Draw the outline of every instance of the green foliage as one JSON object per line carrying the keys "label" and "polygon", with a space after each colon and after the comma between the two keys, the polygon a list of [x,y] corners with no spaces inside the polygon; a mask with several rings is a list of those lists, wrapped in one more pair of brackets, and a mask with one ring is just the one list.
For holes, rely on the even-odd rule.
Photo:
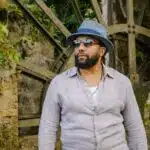
{"label": "green foliage", "polygon": [[[70,32],[74,32],[77,28],[79,25],[79,23],[76,16],[72,5],[72,1],[68,0],[52,0],[54,1],[45,0],[45,1],[49,6],[50,7],[51,7],[53,3],[53,5],[55,8],[55,13],[58,17],[65,25],[69,30]],[[95,17],[96,16],[94,11],[93,10],[91,6],[92,6],[90,0],[80,0],[80,1],[78,0],[78,4],[79,4],[78,6],[80,10],[81,14],[83,18],[91,18],[91,19]]]}
{"label": "green foliage", "polygon": [[147,118],[145,118],[145,122],[144,122],[146,127],[149,127],[150,128],[150,108],[150,104],[145,104],[145,109],[148,111],[146,113],[149,113],[148,116],[149,114],[149,117]]}
{"label": "green foliage", "polygon": [[8,34],[8,31],[6,25],[0,24],[0,41],[3,42],[4,42],[5,38]]}
{"label": "green foliage", "polygon": [[23,15],[23,11],[22,13],[21,9],[18,8],[17,5],[13,4],[9,4],[7,10],[10,14],[11,13],[13,12],[18,16],[22,17]]}
{"label": "green foliage", "polygon": [[84,13],[85,18],[91,18],[89,19],[96,18],[96,16],[95,12],[91,9],[88,9],[87,7],[85,14]]}
{"label": "green foliage", "polygon": [[141,115],[144,121],[145,106],[148,95],[148,88],[143,86],[142,84],[137,84],[133,86],[134,88],[135,95],[137,100],[137,104],[138,103],[141,114]]}
{"label": "green foliage", "polygon": [[[57,31],[54,24],[53,24],[45,13],[36,5],[34,3],[32,4],[26,3],[28,4],[25,4],[28,9],[32,12],[37,20],[45,27],[46,27],[46,28],[50,33],[51,35],[56,36],[56,33]],[[35,33],[37,36],[37,28],[33,28],[33,31],[31,32],[35,32],[33,34]],[[50,7],[52,9],[55,14],[55,9],[53,5]]]}
{"label": "green foliage", "polygon": [[21,57],[19,53],[17,52],[15,48],[10,42],[7,38],[8,32],[6,25],[4,25],[0,23],[0,69],[11,69],[15,67],[16,63],[19,63],[19,61]]}
{"label": "green foliage", "polygon": [[0,53],[0,68],[9,69],[13,68],[14,66],[15,68],[15,65],[17,62],[18,64],[21,57],[19,53],[18,53],[14,47],[7,42],[6,42],[2,44],[1,42]]}
{"label": "green foliage", "polygon": [[136,49],[136,56],[139,61],[143,61],[144,59],[144,55],[140,50]]}
{"label": "green foliage", "polygon": [[[64,0],[60,1],[60,0],[53,1],[49,1],[45,0],[46,3],[51,9],[54,13],[64,24],[71,32],[74,32],[77,28],[79,25],[79,24],[76,17],[72,7],[72,2],[69,0]],[[22,0],[22,2],[27,9],[31,11],[34,16],[47,30],[53,38],[59,42],[60,42],[60,45],[65,40],[65,36],[61,33],[49,18],[37,5],[34,0]],[[81,12],[84,18],[94,18],[95,16],[95,14],[92,9],[89,1],[81,0],[80,4]],[[30,36],[31,36],[33,41],[35,41],[42,40],[40,39],[44,36],[38,36],[40,35],[40,31],[38,30],[36,26],[33,26],[31,30],[31,32]],[[29,24],[28,20],[27,23],[28,24]]]}

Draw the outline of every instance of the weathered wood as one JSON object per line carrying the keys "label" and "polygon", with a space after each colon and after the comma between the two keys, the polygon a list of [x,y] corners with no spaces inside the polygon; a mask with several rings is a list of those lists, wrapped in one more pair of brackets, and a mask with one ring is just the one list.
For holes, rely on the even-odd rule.
{"label": "weathered wood", "polygon": [[[140,25],[142,24],[143,20],[144,14],[147,4],[148,0],[146,3],[142,3],[140,11],[138,11],[138,15],[136,20],[135,20],[137,25],[141,26]],[[139,34],[136,34],[136,39],[140,38],[139,37]]]}
{"label": "weathered wood", "polygon": [[67,37],[70,35],[70,32],[63,24],[56,16],[51,9],[52,8],[47,7],[47,5],[41,0],[35,0],[35,1],[38,5],[45,13],[52,21],[61,32]]}
{"label": "weathered wood", "polygon": [[17,66],[17,69],[19,69],[24,72],[28,73],[36,77],[45,81],[51,80],[56,74],[42,67],[38,66],[37,66],[34,64],[29,63],[25,61],[21,61]]}
{"label": "weathered wood", "polygon": [[[101,0],[101,3],[102,4],[99,4],[98,5],[98,9],[99,7],[102,14],[102,16],[101,16],[105,24],[108,26],[108,4],[109,0]],[[101,5],[101,9],[100,6]]]}
{"label": "weathered wood", "polygon": [[150,29],[148,29],[144,27],[136,25],[135,28],[136,33],[144,35],[150,37]]}
{"label": "weathered wood", "polygon": [[99,22],[105,26],[106,28],[107,26],[102,17],[102,14],[98,3],[97,0],[91,0],[92,5],[94,10],[95,11],[98,22]]}
{"label": "weathered wood", "polygon": [[118,0],[119,2],[120,8],[122,13],[125,19],[126,17],[127,19],[127,15],[123,6],[123,1],[122,0]]}
{"label": "weathered wood", "polygon": [[[43,87],[41,96],[40,101],[41,99],[40,104],[40,110],[39,114],[41,114],[42,113],[43,103],[45,99],[49,85],[49,84],[48,80],[47,82],[45,82]],[[41,116],[36,115],[39,116],[37,118]]]}
{"label": "weathered wood", "polygon": [[[64,62],[65,60],[63,58],[63,54],[64,53],[60,54],[58,58],[56,60],[54,64],[51,69],[57,71],[55,72],[60,72],[58,70],[60,69],[56,67],[59,62],[62,61]],[[58,69],[55,69],[56,68]]]}
{"label": "weathered wood", "polygon": [[19,120],[19,125],[20,129],[22,127],[30,127],[39,126],[40,120],[41,119],[37,118],[35,119],[31,119],[23,120]]}
{"label": "weathered wood", "polygon": [[33,15],[20,1],[21,0],[12,0],[17,4],[18,4],[21,9],[32,19],[37,26],[38,28],[39,29],[43,32],[46,37],[50,40],[52,44],[56,45],[57,48],[65,54],[66,54],[65,51],[66,53],[66,49],[61,46],[50,34],[47,30],[47,29],[44,28],[44,27]]}
{"label": "weathered wood", "polygon": [[128,57],[129,65],[129,72],[130,78],[133,83],[136,82],[136,83],[140,82],[138,81],[139,79],[136,68],[136,48],[135,33],[135,28],[134,17],[134,13],[133,0],[127,0],[127,7],[128,21],[127,19],[128,25],[128,53],[129,59]]}
{"label": "weathered wood", "polygon": [[142,3],[141,9],[138,11],[138,16],[136,22],[137,25],[141,25],[143,20],[144,14],[147,4],[148,3]]}
{"label": "weathered wood", "polygon": [[74,10],[76,17],[79,23],[81,23],[83,20],[83,18],[79,7],[78,0],[72,0],[71,3],[72,1],[72,6]]}
{"label": "weathered wood", "polygon": [[127,9],[128,21],[129,25],[134,25],[134,13],[133,0],[127,0]]}
{"label": "weathered wood", "polygon": [[130,75],[135,74],[136,74],[136,53],[135,38],[135,34],[128,34],[128,48],[129,62],[129,71]]}
{"label": "weathered wood", "polygon": [[121,32],[128,32],[128,28],[127,24],[114,24],[116,25],[112,25],[108,27],[108,34],[110,35]]}
{"label": "weathered wood", "polygon": [[108,3],[107,12],[110,12],[108,13],[107,14],[108,22],[107,21],[108,26],[112,25],[113,24],[113,20],[112,16],[113,12],[113,5],[112,1],[108,1]]}
{"label": "weathered wood", "polygon": [[18,119],[21,120],[31,119],[40,118],[40,114],[27,114],[25,115],[19,115]]}

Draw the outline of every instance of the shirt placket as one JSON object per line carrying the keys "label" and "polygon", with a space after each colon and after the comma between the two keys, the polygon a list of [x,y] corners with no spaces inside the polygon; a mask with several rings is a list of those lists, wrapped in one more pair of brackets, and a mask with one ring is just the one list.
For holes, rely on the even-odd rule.
{"label": "shirt placket", "polygon": [[97,116],[98,116],[100,112],[98,111],[100,111],[99,108],[99,104],[101,103],[100,100],[102,98],[98,97],[103,93],[104,87],[104,79],[103,77],[100,83],[98,88],[98,92],[96,97],[95,100],[94,100],[92,96],[88,94],[88,90],[85,90],[86,87],[84,86],[86,85],[84,80],[79,77],[78,78],[78,82],[80,82],[80,86],[81,86],[83,92],[87,98],[87,99],[91,105],[93,107],[90,107],[93,113],[93,121],[92,119],[93,123],[94,132],[95,142],[95,150],[100,150],[100,139],[98,139],[99,135],[99,129],[96,125],[96,123],[98,120],[97,121]]}

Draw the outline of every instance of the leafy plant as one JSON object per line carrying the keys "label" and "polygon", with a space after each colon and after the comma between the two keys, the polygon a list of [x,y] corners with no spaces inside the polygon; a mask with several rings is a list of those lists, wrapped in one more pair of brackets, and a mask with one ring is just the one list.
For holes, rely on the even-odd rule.
{"label": "leafy plant", "polygon": [[13,12],[17,15],[21,17],[23,16],[23,11],[22,13],[21,9],[18,8],[17,5],[13,4],[9,4],[7,9],[8,13],[12,13]]}
{"label": "leafy plant", "polygon": [[6,25],[4,25],[0,23],[0,68],[3,69],[11,69],[15,67],[16,63],[19,63],[20,58],[21,58],[20,54],[17,52],[15,48],[10,42],[7,38],[8,32]]}
{"label": "leafy plant", "polygon": [[0,24],[0,41],[3,42],[4,42],[5,38],[8,34],[8,31],[6,25]]}

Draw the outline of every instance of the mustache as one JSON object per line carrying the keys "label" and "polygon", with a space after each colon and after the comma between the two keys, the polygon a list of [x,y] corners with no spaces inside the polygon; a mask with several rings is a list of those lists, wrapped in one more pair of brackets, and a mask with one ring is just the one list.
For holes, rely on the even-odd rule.
{"label": "mustache", "polygon": [[78,60],[83,57],[86,59],[89,59],[89,56],[84,54],[77,54],[79,55],[75,55],[75,59]]}
{"label": "mustache", "polygon": [[81,53],[74,55],[78,57],[79,56],[87,56],[88,58],[88,55],[84,53]]}

